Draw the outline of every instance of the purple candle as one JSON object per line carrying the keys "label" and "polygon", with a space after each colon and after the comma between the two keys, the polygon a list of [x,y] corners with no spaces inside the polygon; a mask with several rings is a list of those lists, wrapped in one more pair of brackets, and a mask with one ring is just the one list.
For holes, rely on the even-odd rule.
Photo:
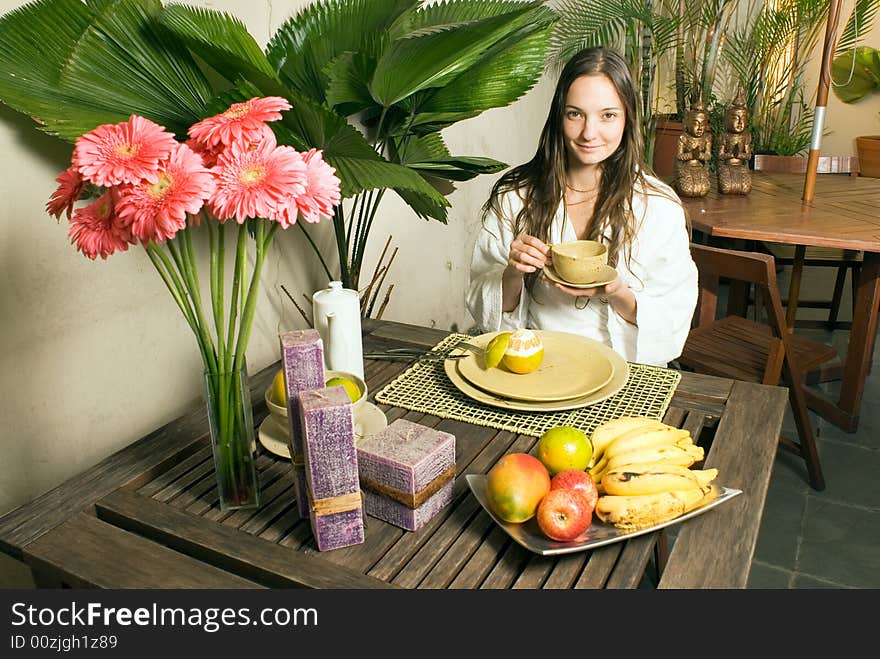
{"label": "purple candle", "polygon": [[301,391],[299,400],[306,475],[308,486],[310,520],[317,547],[321,552],[364,542],[364,533],[355,444],[354,422],[351,402],[344,388],[340,386]]}
{"label": "purple candle", "polygon": [[388,488],[404,493],[415,495],[455,465],[455,437],[451,434],[403,419],[397,419],[381,431],[361,440],[357,449],[360,476],[362,483],[379,483]]}
{"label": "purple candle", "polygon": [[440,511],[452,502],[454,491],[454,481],[450,479],[441,487],[417,507],[412,508],[398,501],[368,489],[364,489],[364,511],[371,516],[378,518],[409,531],[416,531],[423,526]]}
{"label": "purple candle", "polygon": [[299,409],[299,397],[301,391],[323,388],[325,380],[323,353],[323,342],[316,329],[287,331],[280,335],[282,362],[288,405],[288,416],[290,427],[290,440],[289,447],[293,468],[297,504],[300,515],[304,518],[308,515],[307,488],[304,462],[301,423]]}

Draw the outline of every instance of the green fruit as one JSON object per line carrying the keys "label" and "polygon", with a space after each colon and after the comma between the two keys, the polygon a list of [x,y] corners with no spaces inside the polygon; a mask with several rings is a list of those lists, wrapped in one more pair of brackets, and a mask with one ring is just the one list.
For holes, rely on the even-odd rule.
{"label": "green fruit", "polygon": [[492,368],[496,367],[500,364],[505,353],[508,347],[511,332],[501,332],[491,339],[487,345],[484,354],[485,364],[487,368]]}
{"label": "green fruit", "polygon": [[340,377],[334,377],[326,382],[326,387],[339,386],[343,386],[345,389],[352,403],[358,400],[361,395],[360,389],[357,384],[348,378]]}
{"label": "green fruit", "polygon": [[552,475],[567,469],[585,470],[588,466],[593,452],[592,444],[584,432],[576,428],[568,426],[558,426],[548,430],[539,438],[536,448],[536,455]]}

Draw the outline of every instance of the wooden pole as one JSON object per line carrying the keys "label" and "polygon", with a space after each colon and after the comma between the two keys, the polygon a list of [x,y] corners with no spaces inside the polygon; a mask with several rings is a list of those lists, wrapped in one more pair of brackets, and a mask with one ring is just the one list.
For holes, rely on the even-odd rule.
{"label": "wooden pole", "polygon": [[815,191],[815,185],[822,134],[824,127],[824,120],[830,82],[831,61],[835,45],[835,37],[839,20],[840,0],[831,0],[826,27],[817,93],[817,97],[813,123],[813,127],[802,199],[807,202],[813,199]]}

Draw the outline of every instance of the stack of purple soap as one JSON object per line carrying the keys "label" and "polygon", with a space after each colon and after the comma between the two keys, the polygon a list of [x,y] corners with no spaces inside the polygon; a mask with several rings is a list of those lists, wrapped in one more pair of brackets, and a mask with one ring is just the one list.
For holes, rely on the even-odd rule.
{"label": "stack of purple soap", "polygon": [[299,401],[301,391],[324,388],[325,380],[323,353],[323,342],[318,332],[313,329],[287,331],[280,335],[282,362],[288,405],[288,417],[290,425],[290,436],[289,449],[293,468],[295,492],[299,513],[304,519],[308,514],[307,490]]}
{"label": "stack of purple soap", "polygon": [[324,551],[362,543],[364,538],[361,496],[358,483],[358,468],[355,450],[354,422],[351,402],[343,386],[334,386],[300,392],[299,399],[310,519],[313,532],[318,550]]}
{"label": "stack of purple soap", "polygon": [[363,438],[357,445],[358,473],[364,496],[364,508],[368,514],[410,531],[418,530],[443,508],[452,502],[455,470],[455,437],[451,434],[399,418],[377,434]]}

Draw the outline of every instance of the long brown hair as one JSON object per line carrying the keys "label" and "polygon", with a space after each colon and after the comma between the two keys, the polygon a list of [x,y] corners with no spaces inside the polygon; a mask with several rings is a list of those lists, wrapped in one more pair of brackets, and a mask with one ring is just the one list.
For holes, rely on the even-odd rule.
{"label": "long brown hair", "polygon": [[605,75],[614,86],[623,104],[625,119],[623,138],[617,150],[602,162],[599,192],[588,228],[586,239],[599,240],[609,228],[608,260],[610,265],[616,265],[623,246],[632,243],[636,230],[632,209],[632,201],[635,189],[668,195],[666,191],[651,184],[645,177],[644,149],[641,137],[637,94],[626,63],[616,51],[603,47],[591,47],[577,52],[566,64],[560,74],[535,155],[531,160],[508,171],[496,182],[482,210],[484,219],[490,210],[501,218],[500,198],[505,193],[516,190],[523,201],[523,207],[514,220],[514,236],[524,232],[550,243],[550,226],[563,197],[568,163],[562,126],[567,94],[571,85],[577,78],[587,75]]}

